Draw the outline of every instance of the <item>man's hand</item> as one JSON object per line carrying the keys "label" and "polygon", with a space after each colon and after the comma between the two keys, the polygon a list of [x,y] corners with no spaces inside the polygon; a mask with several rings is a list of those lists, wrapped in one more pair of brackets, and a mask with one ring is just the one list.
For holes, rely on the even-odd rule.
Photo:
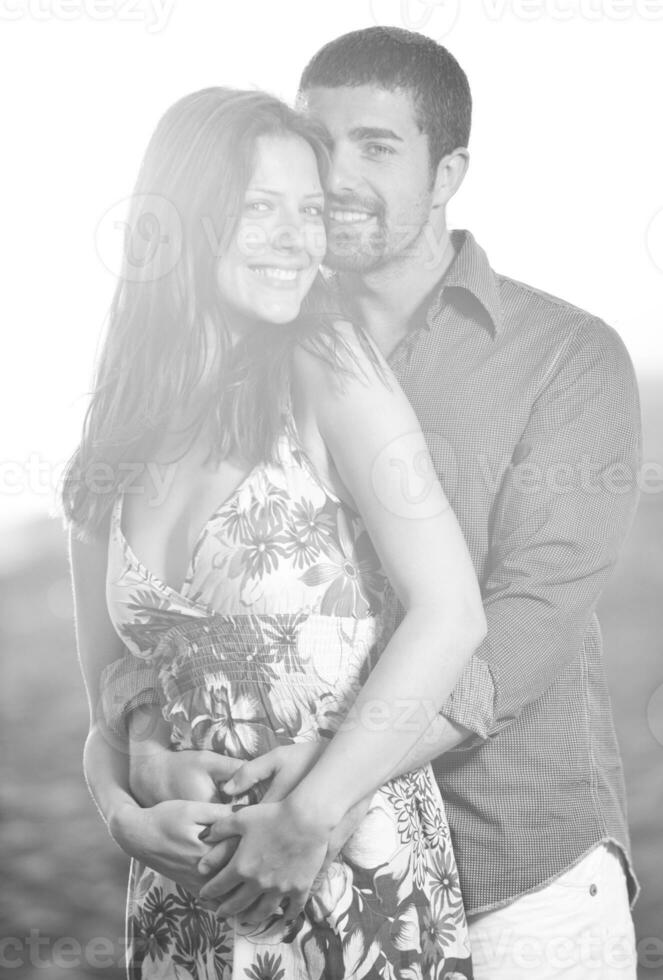
{"label": "man's hand", "polygon": [[170,747],[170,727],[164,720],[158,707],[153,705],[135,708],[128,719],[129,745],[129,788],[135,799],[145,808],[170,800],[190,800],[202,802],[220,802],[219,785],[228,780],[241,765],[241,761],[206,750],[175,750]]}
{"label": "man's hand", "polygon": [[[209,877],[200,873],[198,863],[210,850],[201,838],[213,823],[232,811],[228,805],[172,800],[144,809],[134,804],[125,804],[109,820],[109,829],[116,843],[129,855],[197,895]],[[215,845],[220,867],[232,858],[238,843],[238,838],[230,838],[222,844]],[[222,860],[220,851],[225,844],[225,851]]]}
{"label": "man's hand", "polygon": [[241,765],[241,761],[206,750],[186,750],[178,751],[155,744],[153,751],[131,754],[129,772],[130,790],[135,799],[145,808],[170,800],[187,800],[211,803],[220,802],[222,798],[218,787],[227,781]]}

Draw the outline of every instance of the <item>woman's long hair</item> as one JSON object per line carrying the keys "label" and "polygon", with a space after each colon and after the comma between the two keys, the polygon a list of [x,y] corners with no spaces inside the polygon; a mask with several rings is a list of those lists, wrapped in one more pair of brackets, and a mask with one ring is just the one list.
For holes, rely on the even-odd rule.
{"label": "woman's long hair", "polygon": [[[234,239],[255,160],[256,144],[260,136],[299,136],[313,148],[323,177],[329,162],[323,137],[313,124],[271,95],[216,87],[202,90],[177,101],[162,117],[147,148],[138,176],[127,224],[122,274],[116,287],[79,446],[68,463],[62,484],[63,512],[81,537],[94,538],[104,531],[114,496],[137,466],[151,460],[167,434],[188,433],[189,447],[203,431],[210,442],[210,458],[220,461],[236,451],[253,465],[262,460],[273,460],[289,378],[290,352],[298,341],[332,362],[340,372],[349,368],[333,323],[344,316],[337,300],[319,274],[296,320],[286,325],[258,324],[233,343],[230,326],[233,318],[223,303],[216,281],[217,263]],[[380,362],[363,330],[356,329],[361,344],[381,374]]]}

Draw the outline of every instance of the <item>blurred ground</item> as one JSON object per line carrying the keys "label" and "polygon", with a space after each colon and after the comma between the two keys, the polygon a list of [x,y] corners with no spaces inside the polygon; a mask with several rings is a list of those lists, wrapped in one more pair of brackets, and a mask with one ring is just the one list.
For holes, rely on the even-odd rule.
{"label": "blurred ground", "polygon": [[[5,537],[0,564],[0,647],[3,653],[2,684],[5,726],[4,771],[1,787],[3,817],[0,832],[4,886],[1,936],[6,938],[0,956],[0,976],[20,980],[86,980],[97,977],[121,979],[124,889],[128,862],[109,838],[89,798],[81,774],[81,753],[87,725],[87,710],[75,654],[70,591],[63,536],[59,523],[45,520],[26,526],[19,537]],[[626,773],[635,864],[644,891],[634,913],[641,947],[641,980],[663,978],[663,838],[660,825],[663,808],[663,717],[654,718],[652,698],[658,689],[659,713],[663,692],[663,494],[643,496],[633,535],[599,611],[604,633],[607,668]],[[659,948],[643,946],[645,939],[655,939]]]}

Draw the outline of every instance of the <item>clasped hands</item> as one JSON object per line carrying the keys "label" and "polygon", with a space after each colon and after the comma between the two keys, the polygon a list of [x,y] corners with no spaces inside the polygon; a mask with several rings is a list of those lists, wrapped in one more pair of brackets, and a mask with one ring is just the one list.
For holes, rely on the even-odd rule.
{"label": "clasped hands", "polygon": [[[131,790],[138,801],[152,811],[153,818],[162,822],[170,805],[169,820],[176,815],[172,808],[180,805],[186,808],[179,816],[190,824],[181,841],[184,866],[181,870],[145,856],[144,861],[197,893],[202,902],[222,917],[235,916],[243,924],[257,925],[275,913],[283,914],[284,922],[295,920],[303,909],[317,875],[324,873],[368,810],[370,797],[354,806],[336,826],[322,824],[301,811],[288,797],[323,752],[326,742],[284,745],[246,763],[208,751],[163,749],[155,759],[131,761]],[[226,796],[241,798],[258,783],[268,783],[258,805],[236,805],[219,803],[219,786]],[[181,802],[185,799],[198,801],[189,805]],[[173,834],[167,843],[172,848]]]}

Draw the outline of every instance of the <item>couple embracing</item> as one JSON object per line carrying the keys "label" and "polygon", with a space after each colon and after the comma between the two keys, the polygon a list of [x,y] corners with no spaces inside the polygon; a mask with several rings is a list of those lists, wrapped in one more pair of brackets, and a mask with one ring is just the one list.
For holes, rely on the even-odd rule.
{"label": "couple embracing", "polygon": [[[130,227],[140,228],[147,255],[157,255],[165,224],[139,209],[160,199],[179,217],[182,249],[177,263],[120,278],[80,444],[65,478],[78,645],[93,718],[84,754],[88,784],[112,835],[132,860],[127,912],[130,977],[258,980],[635,978],[632,902],[638,889],[630,863],[622,771],[605,680],[596,608],[634,516],[640,445],[638,393],[629,356],[614,329],[578,308],[495,272],[470,232],[448,230],[447,207],[467,173],[471,110],[469,81],[452,54],[431,39],[400,29],[375,27],[342,36],[319,50],[301,76],[296,111],[267,94],[212,87],[185,97],[165,112],[148,146],[137,182]],[[100,492],[90,475],[100,463],[112,467],[112,487]],[[157,468],[168,492],[155,495],[150,476]]]}

